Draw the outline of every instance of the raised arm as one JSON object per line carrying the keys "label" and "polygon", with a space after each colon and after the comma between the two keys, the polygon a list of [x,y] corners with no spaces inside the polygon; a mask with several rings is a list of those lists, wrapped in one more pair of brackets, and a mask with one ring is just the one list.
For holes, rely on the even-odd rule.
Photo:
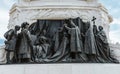
{"label": "raised arm", "polygon": [[72,26],[76,27],[75,23],[71,20],[70,21],[70,22]]}
{"label": "raised arm", "polygon": [[64,24],[65,28],[68,30],[72,29],[68,27],[67,24]]}

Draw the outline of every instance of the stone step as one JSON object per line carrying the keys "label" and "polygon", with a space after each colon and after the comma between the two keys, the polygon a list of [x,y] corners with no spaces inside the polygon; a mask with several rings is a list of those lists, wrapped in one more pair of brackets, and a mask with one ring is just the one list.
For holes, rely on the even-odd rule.
{"label": "stone step", "polygon": [[69,64],[21,64],[17,65],[19,64],[9,65],[0,65],[0,74],[120,74],[120,65],[118,64],[86,64],[82,63],[84,64],[77,63],[71,64],[67,63]]}

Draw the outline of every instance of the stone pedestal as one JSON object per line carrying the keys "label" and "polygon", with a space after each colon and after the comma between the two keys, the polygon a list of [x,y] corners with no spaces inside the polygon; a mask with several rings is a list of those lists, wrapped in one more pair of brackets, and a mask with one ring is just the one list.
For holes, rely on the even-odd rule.
{"label": "stone pedestal", "polygon": [[111,53],[116,59],[120,61],[120,45],[112,44],[110,44],[110,46],[112,53]]}
{"label": "stone pedestal", "polygon": [[9,29],[14,28],[15,25],[21,25],[21,23],[26,22],[26,21],[30,23],[30,24],[34,23],[37,19],[55,19],[55,20],[59,19],[74,18],[78,17],[82,18],[83,21],[91,21],[92,17],[95,16],[97,18],[96,23],[96,25],[102,25],[105,29],[105,31],[107,35],[108,37],[109,35],[108,36],[109,32],[109,24],[112,20],[111,16],[108,13],[106,8],[99,3],[98,2],[97,0],[19,0],[19,2],[13,5],[13,6],[10,11],[10,18],[8,27]]}
{"label": "stone pedestal", "polygon": [[119,74],[120,72],[120,65],[118,64],[38,64],[40,65],[36,64],[32,64],[34,65],[4,65],[2,66],[1,64],[0,69],[0,74]]}
{"label": "stone pedestal", "polygon": [[4,48],[6,47],[4,46],[0,46],[0,64],[2,64],[6,63],[6,53],[7,53]]}

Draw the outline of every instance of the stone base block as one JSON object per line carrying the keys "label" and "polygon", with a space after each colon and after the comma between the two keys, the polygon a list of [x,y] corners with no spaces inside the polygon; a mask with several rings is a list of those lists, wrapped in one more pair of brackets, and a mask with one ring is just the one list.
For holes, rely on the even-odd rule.
{"label": "stone base block", "polygon": [[120,65],[118,64],[83,64],[77,63],[75,64],[30,64],[14,65],[0,65],[0,74],[120,74]]}

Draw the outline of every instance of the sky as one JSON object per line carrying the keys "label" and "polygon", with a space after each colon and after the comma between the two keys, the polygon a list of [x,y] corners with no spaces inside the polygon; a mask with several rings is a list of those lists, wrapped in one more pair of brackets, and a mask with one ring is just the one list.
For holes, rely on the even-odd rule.
{"label": "sky", "polygon": [[[109,36],[110,34],[110,40],[114,43],[119,42],[120,44],[120,1],[118,0],[99,0],[99,2],[103,4],[108,10],[109,14],[113,16],[113,20],[114,20],[110,25],[110,31]],[[9,20],[9,11],[11,7],[16,0],[1,0],[0,3],[0,45],[3,45],[4,43],[4,37],[3,36],[6,31],[7,31],[7,27]]]}
{"label": "sky", "polygon": [[100,2],[108,9],[110,16],[111,14],[113,18],[113,22],[110,24],[110,32],[109,37],[110,35],[110,40],[114,43],[119,42],[120,44],[120,0],[100,0]]}
{"label": "sky", "polygon": [[7,27],[9,19],[9,11],[12,5],[15,1],[16,0],[1,0],[0,3],[0,45],[3,45],[4,43],[4,37],[3,36],[6,31],[7,31]]}

